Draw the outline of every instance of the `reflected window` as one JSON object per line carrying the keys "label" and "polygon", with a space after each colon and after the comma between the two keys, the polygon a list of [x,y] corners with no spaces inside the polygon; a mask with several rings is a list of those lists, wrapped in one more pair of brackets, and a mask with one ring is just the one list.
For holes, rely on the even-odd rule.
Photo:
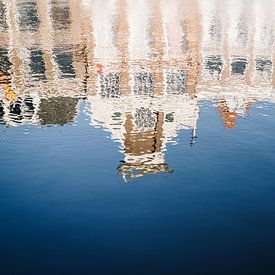
{"label": "reflected window", "polygon": [[171,70],[173,71],[168,71],[166,74],[166,92],[169,94],[184,94],[186,91],[187,86],[186,77],[187,79],[186,72],[183,70]]}
{"label": "reflected window", "polygon": [[232,74],[239,75],[244,75],[246,68],[248,63],[246,58],[240,58],[238,59],[234,59],[231,64]]}
{"label": "reflected window", "polygon": [[30,59],[31,63],[30,64],[32,76],[37,79],[41,80],[45,80],[46,79],[45,74],[45,63],[44,63],[42,50],[36,49],[32,50],[31,51]]}
{"label": "reflected window", "polygon": [[5,29],[7,28],[6,17],[5,12],[5,8],[3,3],[2,0],[0,0],[0,28],[1,26],[4,30]]}
{"label": "reflected window", "polygon": [[57,1],[52,1],[52,6],[51,11],[53,26],[55,30],[69,29],[71,22],[70,13],[70,9],[68,5],[65,1],[59,1],[61,0]]}
{"label": "reflected window", "polygon": [[174,113],[169,113],[165,115],[165,122],[174,122]]}
{"label": "reflected window", "polygon": [[9,116],[11,120],[12,121],[16,123],[21,123],[23,118],[22,113],[22,105],[21,98],[17,98],[17,100],[10,105],[9,110]]}
{"label": "reflected window", "polygon": [[138,72],[134,74],[134,78],[133,81],[134,83],[133,88],[134,94],[140,95],[138,94],[145,95],[152,95],[154,90],[154,77],[153,73],[143,71],[145,72]]}
{"label": "reflected window", "polygon": [[[121,112],[116,112],[112,114],[112,119],[113,123],[110,125],[115,126],[122,126],[123,124],[123,116]],[[116,129],[115,127],[114,129]],[[118,127],[117,129],[119,129]]]}
{"label": "reflected window", "polygon": [[35,109],[33,102],[33,98],[28,96],[24,100],[24,117],[28,119],[31,119],[33,117]]}
{"label": "reflected window", "polygon": [[118,97],[120,94],[120,74],[118,73],[107,73],[109,74],[104,74],[100,76],[100,92],[101,96],[106,97]]}
{"label": "reflected window", "polygon": [[10,69],[11,65],[12,65],[10,61],[9,62],[8,50],[6,49],[0,48],[0,75],[3,74],[5,74],[6,75]]}
{"label": "reflected window", "polygon": [[19,21],[19,27],[21,31],[37,31],[39,27],[40,21],[38,15],[36,2],[34,1],[29,1],[25,2],[22,2],[18,3]]}
{"label": "reflected window", "polygon": [[272,61],[268,59],[257,59],[255,60],[256,64],[256,70],[262,74],[265,74],[270,77],[272,73]]}
{"label": "reflected window", "polygon": [[74,78],[75,76],[75,70],[73,66],[73,55],[72,51],[65,51],[65,52],[59,49],[54,49],[54,58],[57,63],[59,68],[61,72],[61,76],[65,78]]}
{"label": "reflected window", "polygon": [[148,108],[142,108],[144,107],[138,109],[137,108],[134,116],[134,120],[136,128],[138,131],[139,132],[154,131],[156,128],[157,118],[157,114],[158,113],[154,112]]}
{"label": "reflected window", "polygon": [[222,56],[210,56],[208,57],[207,57],[205,62],[204,65],[204,78],[207,79],[219,80],[221,76],[221,74],[223,67],[223,61],[221,57]]}

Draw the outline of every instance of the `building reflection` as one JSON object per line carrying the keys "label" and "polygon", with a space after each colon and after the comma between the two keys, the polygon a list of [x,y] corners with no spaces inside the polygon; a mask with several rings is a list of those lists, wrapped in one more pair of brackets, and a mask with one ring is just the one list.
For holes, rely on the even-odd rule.
{"label": "building reflection", "polygon": [[24,124],[55,125],[62,125],[73,122],[77,118],[79,99],[84,100],[89,108],[91,125],[102,128],[111,134],[112,139],[119,142],[124,158],[118,166],[118,173],[128,180],[148,174],[173,171],[170,165],[166,163],[165,152],[169,143],[176,143],[179,131],[185,130],[190,132],[190,145],[194,145],[199,114],[199,101],[209,99],[218,109],[222,124],[229,129],[236,126],[240,118],[246,116],[252,104],[259,100],[275,101],[273,89],[275,84],[274,65],[274,1],[268,0],[264,3],[253,0],[248,6],[246,0],[239,1],[197,0],[146,1],[118,0],[96,1],[58,0],[0,0],[0,123],[7,126],[15,126]]}

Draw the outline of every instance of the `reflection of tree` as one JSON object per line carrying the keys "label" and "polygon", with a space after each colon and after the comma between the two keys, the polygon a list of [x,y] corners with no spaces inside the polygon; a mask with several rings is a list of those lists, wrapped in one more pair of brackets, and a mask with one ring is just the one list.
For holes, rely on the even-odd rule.
{"label": "reflection of tree", "polygon": [[76,106],[77,108],[78,99],[76,98],[62,97],[55,97],[57,98],[41,99],[40,106],[38,113],[42,125],[52,124],[63,125],[64,125],[69,122],[73,121],[77,113]]}

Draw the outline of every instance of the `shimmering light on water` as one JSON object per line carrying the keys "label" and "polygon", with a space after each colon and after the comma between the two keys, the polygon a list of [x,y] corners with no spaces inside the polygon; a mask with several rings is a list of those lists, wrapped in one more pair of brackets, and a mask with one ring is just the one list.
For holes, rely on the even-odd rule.
{"label": "shimmering light on water", "polygon": [[174,274],[274,274],[275,224],[274,182],[275,176],[275,64],[274,53],[275,31],[275,1],[271,0],[150,0],[0,0],[0,212],[1,274]]}

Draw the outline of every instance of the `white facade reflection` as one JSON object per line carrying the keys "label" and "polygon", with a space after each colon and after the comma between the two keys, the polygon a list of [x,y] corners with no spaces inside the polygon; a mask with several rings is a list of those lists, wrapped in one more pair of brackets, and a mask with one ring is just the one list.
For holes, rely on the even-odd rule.
{"label": "white facade reflection", "polygon": [[237,120],[246,115],[251,105],[258,100],[275,102],[274,91],[275,80],[274,69],[274,35],[275,23],[272,15],[275,7],[275,1],[228,1],[204,0],[140,1],[124,0],[92,1],[84,0],[80,1],[0,0],[0,123],[9,126],[26,124],[61,125],[75,121],[77,116],[79,98],[86,102],[91,125],[102,128],[110,133],[113,140],[118,141],[125,158],[118,168],[120,174],[126,179],[142,176],[147,173],[172,172],[171,168],[165,163],[165,152],[168,144],[176,142],[179,131],[187,129],[190,133],[190,143],[194,144],[199,116],[199,100],[213,101],[225,127],[232,128],[237,125]]}

